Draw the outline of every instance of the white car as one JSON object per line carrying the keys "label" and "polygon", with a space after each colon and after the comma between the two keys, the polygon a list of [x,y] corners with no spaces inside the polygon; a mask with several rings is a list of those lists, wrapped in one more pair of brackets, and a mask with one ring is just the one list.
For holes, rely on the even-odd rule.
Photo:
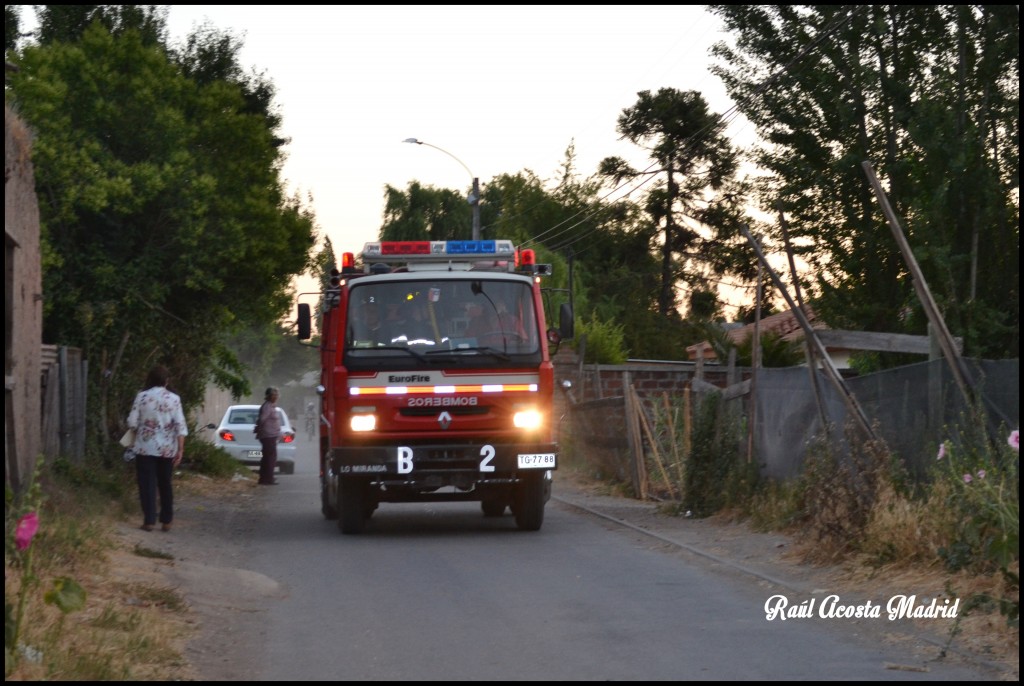
{"label": "white car", "polygon": [[[262,447],[254,432],[255,425],[261,405],[234,405],[228,407],[219,425],[216,429],[215,444],[247,466],[259,466],[262,458]],[[295,433],[287,414],[283,409],[277,408],[281,421],[281,433],[278,446],[277,469],[282,474],[294,474],[296,448]]]}

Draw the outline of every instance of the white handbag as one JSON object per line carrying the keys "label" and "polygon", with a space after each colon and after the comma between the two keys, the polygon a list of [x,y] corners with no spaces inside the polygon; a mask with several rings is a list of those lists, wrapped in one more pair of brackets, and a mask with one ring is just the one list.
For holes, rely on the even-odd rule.
{"label": "white handbag", "polygon": [[136,436],[136,429],[129,428],[121,438],[119,442],[125,449],[123,456],[123,460],[126,462],[130,462],[135,459],[136,455],[134,447]]}
{"label": "white handbag", "polygon": [[136,437],[136,429],[130,427],[121,438],[119,442],[122,446],[126,448],[130,448],[134,445]]}

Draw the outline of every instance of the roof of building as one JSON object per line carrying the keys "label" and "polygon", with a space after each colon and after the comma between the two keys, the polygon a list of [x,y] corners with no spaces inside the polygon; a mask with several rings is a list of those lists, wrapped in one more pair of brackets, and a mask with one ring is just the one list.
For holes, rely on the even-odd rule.
{"label": "roof of building", "polygon": [[[804,339],[804,332],[796,316],[791,309],[762,318],[759,323],[761,335],[771,332],[777,334],[783,341],[798,341]],[[753,334],[755,324],[751,323],[728,331],[726,335],[732,345],[738,345],[749,339]],[[704,341],[687,347],[687,353],[690,359],[697,359],[699,351],[703,351],[703,359],[708,360],[717,358],[715,351],[708,341]],[[802,309],[812,329],[825,329],[829,328],[823,322],[819,320],[817,314],[809,304],[803,304]]]}

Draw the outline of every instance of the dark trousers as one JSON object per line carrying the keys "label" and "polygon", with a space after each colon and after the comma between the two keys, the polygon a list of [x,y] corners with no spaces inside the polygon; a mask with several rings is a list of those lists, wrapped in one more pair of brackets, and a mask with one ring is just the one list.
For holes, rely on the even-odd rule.
{"label": "dark trousers", "polygon": [[157,521],[157,496],[159,493],[159,522],[167,524],[173,522],[173,497],[172,478],[174,465],[172,459],[147,455],[138,455],[135,459],[138,486],[141,506],[143,512],[145,525],[154,525]]}
{"label": "dark trousers", "polygon": [[262,454],[259,473],[259,482],[264,484],[273,483],[277,460],[277,453],[278,437],[271,438],[261,438]]}

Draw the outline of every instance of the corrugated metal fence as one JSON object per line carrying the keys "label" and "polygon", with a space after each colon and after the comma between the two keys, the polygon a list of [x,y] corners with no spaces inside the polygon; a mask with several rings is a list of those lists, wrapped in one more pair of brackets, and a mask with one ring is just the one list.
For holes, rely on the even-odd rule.
{"label": "corrugated metal fence", "polygon": [[[578,458],[604,476],[635,483],[643,463],[651,460],[652,446],[643,426],[652,427],[668,402],[694,408],[709,393],[720,393],[730,411],[727,416],[751,429],[741,451],[759,464],[762,475],[783,480],[799,476],[813,439],[823,436],[828,426],[831,440],[844,444],[848,409],[833,387],[820,376],[816,392],[807,367],[757,369],[756,384],[745,369],[734,375],[735,383],[725,382],[725,376],[700,380],[700,371],[690,363],[665,364],[660,371],[651,365],[559,365],[557,376],[575,383],[560,428],[560,440]],[[889,448],[914,473],[923,475],[941,441],[955,438],[964,423],[977,420],[954,385],[944,360],[934,360],[844,380],[845,384]],[[992,434],[1019,427],[1019,359],[994,361],[966,360]],[[628,408],[644,413],[639,422],[627,421]],[[600,388],[615,388],[615,395],[601,397]],[[630,390],[635,393],[636,403],[627,402]],[[680,441],[686,441],[685,430],[680,432]]]}

